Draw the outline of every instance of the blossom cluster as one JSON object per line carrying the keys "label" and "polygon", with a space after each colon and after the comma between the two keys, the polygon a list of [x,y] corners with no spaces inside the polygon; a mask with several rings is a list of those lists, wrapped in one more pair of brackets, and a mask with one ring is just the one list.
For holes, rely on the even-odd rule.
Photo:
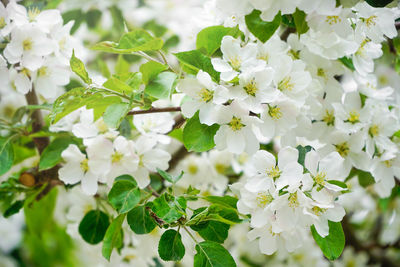
{"label": "blossom cluster", "polygon": [[[132,175],[136,180],[140,188],[145,188],[150,182],[150,172],[155,172],[158,168],[162,170],[166,170],[171,156],[168,152],[156,147],[159,141],[159,133],[165,133],[171,130],[172,125],[168,124],[168,120],[160,121],[161,125],[152,125],[151,123],[154,119],[143,117],[135,123],[139,130],[145,133],[138,137],[135,141],[127,139],[114,129],[109,128],[102,118],[94,119],[94,114],[92,109],[87,110],[84,108],[65,118],[70,122],[64,121],[60,123],[60,127],[52,130],[58,131],[70,128],[75,136],[83,139],[83,143],[86,153],[84,155],[76,144],[70,144],[67,149],[62,152],[62,157],[65,162],[64,166],[59,170],[59,178],[66,184],[75,184],[80,182],[84,193],[91,195],[97,194],[98,188],[98,183],[104,183],[111,187],[115,178],[121,175],[128,174]],[[148,129],[154,131],[145,132],[146,124]],[[79,121],[73,119],[79,116]]]}
{"label": "blossom cluster", "polygon": [[73,22],[63,25],[61,14],[58,10],[47,10],[41,11],[37,8],[32,8],[28,9],[14,1],[11,1],[6,7],[0,2],[0,39],[5,45],[3,56],[0,56],[2,94],[6,95],[17,91],[18,93],[25,94],[35,88],[38,94],[45,99],[55,99],[62,91],[62,87],[69,83],[70,72],[69,69],[69,59],[72,54],[74,40],[69,33],[72,26]]}

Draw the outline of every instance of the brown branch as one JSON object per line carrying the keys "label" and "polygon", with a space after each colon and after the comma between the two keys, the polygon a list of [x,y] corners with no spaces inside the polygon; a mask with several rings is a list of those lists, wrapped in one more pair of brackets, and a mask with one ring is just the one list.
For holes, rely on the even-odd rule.
{"label": "brown branch", "polygon": [[[35,133],[40,131],[43,127],[44,126],[44,122],[42,114],[40,109],[37,109],[32,112],[31,116],[32,122],[32,132],[30,133]],[[33,138],[35,145],[39,152],[39,154],[42,154],[43,150],[48,146],[49,142],[49,138],[47,137],[35,137],[37,138]],[[34,88],[33,87],[31,91],[25,95],[28,105],[39,105],[38,99]]]}
{"label": "brown branch", "polygon": [[164,108],[151,108],[147,110],[137,110],[128,112],[127,116],[128,115],[135,115],[144,114],[155,113],[172,112],[179,112],[181,111],[181,107],[168,107]]}
{"label": "brown branch", "polygon": [[1,1],[5,7],[6,5],[7,7],[7,5],[9,2],[9,0],[1,0]]}
{"label": "brown branch", "polygon": [[185,147],[183,146],[181,146],[180,149],[179,149],[173,154],[172,158],[169,163],[169,167],[167,171],[167,172],[173,170],[183,158],[185,158],[189,153]]}
{"label": "brown branch", "polygon": [[282,39],[280,40],[287,41],[288,36],[292,33],[295,33],[296,31],[296,29],[291,27],[287,27],[280,37]]}
{"label": "brown branch", "polygon": [[395,24],[396,29],[399,30],[400,28],[400,21],[396,21]]}

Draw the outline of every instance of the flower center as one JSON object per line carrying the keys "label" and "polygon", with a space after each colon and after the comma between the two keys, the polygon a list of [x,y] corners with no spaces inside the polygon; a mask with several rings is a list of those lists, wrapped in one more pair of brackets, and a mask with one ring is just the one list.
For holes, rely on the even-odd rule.
{"label": "flower center", "polygon": [[322,68],[318,68],[317,73],[318,76],[324,78],[326,78],[326,73],[324,69]]}
{"label": "flower center", "polygon": [[349,113],[348,122],[352,123],[350,124],[354,124],[358,122],[359,122],[359,120],[360,114],[358,112],[353,110],[354,111],[352,111]]}
{"label": "flower center", "polygon": [[241,130],[245,125],[241,122],[241,119],[234,116],[230,122],[229,125],[232,130],[235,131]]}
{"label": "flower center", "polygon": [[88,159],[85,159],[81,161],[80,164],[80,168],[85,172],[89,171]]}
{"label": "flower center", "polygon": [[268,168],[266,172],[267,174],[267,175],[275,180],[276,179],[280,177],[281,172],[278,167],[279,166],[274,166],[276,167],[273,167],[269,169]]}
{"label": "flower center", "polygon": [[316,184],[321,185],[319,186],[324,186],[326,183],[325,179],[326,177],[326,173],[324,172],[320,172],[318,173],[317,174],[317,175],[313,177]]}
{"label": "flower center", "polygon": [[32,49],[32,44],[33,46],[31,38],[27,38],[29,39],[25,39],[22,44],[22,46],[24,51],[28,51]]}
{"label": "flower center", "polygon": [[361,18],[361,20],[365,23],[367,27],[375,26],[376,25],[376,21],[377,17],[376,15],[373,15],[368,18]]}
{"label": "flower center", "polygon": [[268,114],[269,114],[271,118],[275,120],[280,120],[278,119],[282,118],[282,113],[279,107],[275,106],[269,106]]}
{"label": "flower center", "polygon": [[44,67],[39,68],[38,72],[38,76],[42,76],[41,77],[48,75],[48,68],[46,66],[42,66]]}
{"label": "flower center", "polygon": [[278,85],[278,89],[281,91],[286,90],[290,91],[293,90],[294,86],[293,82],[292,84],[291,81],[291,77],[288,76],[286,77],[281,81],[280,81]]}
{"label": "flower center", "polygon": [[300,59],[300,52],[298,51],[292,50],[294,49],[290,49],[288,52],[288,55],[294,60]]}
{"label": "flower center", "polygon": [[123,156],[123,154],[117,151],[111,156],[112,163],[118,163],[122,160]]}
{"label": "flower center", "polygon": [[267,193],[260,193],[262,192],[258,193],[256,198],[257,206],[261,208],[263,208],[274,200],[274,199],[271,194]]}
{"label": "flower center", "polygon": [[108,131],[108,127],[106,123],[105,124],[104,120],[100,119],[97,121],[96,122],[96,126],[99,132],[100,133],[104,134],[105,133]]}
{"label": "flower center", "polygon": [[299,206],[298,198],[297,193],[298,192],[293,192],[295,193],[290,193],[289,196],[288,201],[289,199],[289,201],[288,205],[293,208],[295,208]]}
{"label": "flower center", "polygon": [[369,134],[371,137],[375,137],[379,135],[379,126],[375,124],[373,125],[369,128]]}
{"label": "flower center", "polygon": [[197,173],[198,172],[198,168],[197,165],[193,164],[190,164],[188,167],[188,172],[193,175]]}
{"label": "flower center", "polygon": [[329,126],[333,126],[335,121],[334,113],[333,111],[329,111],[327,108],[325,111],[325,114],[323,118],[322,117],[322,121],[323,121]]}
{"label": "flower center", "polygon": [[256,92],[258,91],[257,84],[253,78],[248,84],[244,86],[244,89],[248,95],[255,96]]}
{"label": "flower center", "polygon": [[393,160],[386,160],[385,162],[384,160],[384,164],[387,168],[391,168],[393,164]]}
{"label": "flower center", "polygon": [[216,170],[219,174],[224,174],[226,172],[227,166],[223,164],[219,163],[216,163],[214,166]]}
{"label": "flower center", "polygon": [[209,90],[205,88],[202,88],[199,93],[199,97],[200,97],[202,101],[207,102],[211,101],[213,98],[213,94],[214,92]]}
{"label": "flower center", "polygon": [[346,143],[348,142],[343,142],[343,143],[335,145],[336,149],[336,150],[342,157],[346,157],[348,154],[350,149],[348,144]]}
{"label": "flower center", "polygon": [[40,14],[40,10],[36,7],[32,7],[34,8],[30,8],[28,11],[28,18],[30,22],[34,21],[39,14]]}
{"label": "flower center", "polygon": [[0,29],[3,29],[6,25],[5,18],[4,17],[0,17]]}
{"label": "flower center", "polygon": [[240,69],[241,65],[241,63],[242,63],[240,58],[236,56],[236,57],[231,58],[230,60],[230,64],[235,71],[238,71]]}
{"label": "flower center", "polygon": [[326,22],[330,24],[331,25],[336,24],[340,22],[341,22],[341,18],[339,16],[335,15],[333,16],[327,16],[326,18]]}
{"label": "flower center", "polygon": [[312,212],[316,215],[319,216],[327,210],[322,208],[315,206],[312,208]]}

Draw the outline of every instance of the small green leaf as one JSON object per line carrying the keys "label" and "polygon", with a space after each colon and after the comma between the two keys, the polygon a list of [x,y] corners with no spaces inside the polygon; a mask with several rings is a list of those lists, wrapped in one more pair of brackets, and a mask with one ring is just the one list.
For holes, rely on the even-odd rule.
{"label": "small green leaf", "polygon": [[347,57],[343,57],[338,59],[342,64],[348,68],[353,71],[355,71],[355,68],[353,63],[352,58]]}
{"label": "small green leaf", "polygon": [[136,184],[126,180],[121,180],[115,182],[108,195],[108,199],[111,205],[121,214],[128,212],[134,208],[140,201],[141,197],[141,193],[139,189]]}
{"label": "small green leaf", "polygon": [[184,144],[188,151],[201,152],[207,151],[215,147],[214,137],[220,126],[221,125],[215,124],[210,126],[200,123],[199,116],[199,112],[197,112],[192,118],[188,120],[184,128],[183,133],[183,138]]}
{"label": "small green leaf", "polygon": [[81,78],[85,83],[89,85],[92,84],[92,81],[88,74],[86,70],[83,62],[75,56],[74,52],[74,50],[71,58],[70,61],[71,70]]}
{"label": "small green leaf", "polygon": [[295,148],[299,151],[298,162],[300,164],[304,167],[305,167],[304,162],[305,162],[305,158],[307,153],[312,150],[312,147],[310,146],[306,146],[304,147],[300,145]]}
{"label": "small green leaf", "polygon": [[107,41],[99,43],[92,47],[91,49],[105,52],[121,54],[131,54],[135,52],[143,51],[143,52],[159,50],[163,47],[163,43],[162,39],[154,37],[146,31],[142,29],[138,29],[131,32],[127,33],[123,35],[118,43],[111,42]]}
{"label": "small green leaf", "polygon": [[207,208],[203,207],[195,210],[191,218],[192,222],[197,221],[196,224],[190,226],[194,231],[198,232],[199,235],[206,240],[213,241],[219,243],[223,243],[228,236],[228,232],[231,225],[223,223],[216,221],[203,221],[206,217],[206,213],[209,212]]}
{"label": "small green leaf", "polygon": [[375,179],[374,178],[370,172],[360,171],[362,170],[357,170],[356,174],[358,177],[358,181],[361,186],[365,188],[375,183]]}
{"label": "small green leaf", "polygon": [[174,89],[174,86],[177,76],[175,73],[169,72],[162,72],[157,75],[154,79],[155,80],[151,80],[144,90],[147,94],[156,98],[161,99],[169,98],[172,93]]}
{"label": "small green leaf", "polygon": [[183,210],[182,203],[177,201],[174,196],[170,195],[171,194],[164,193],[164,194],[157,198],[152,202],[153,204],[151,208],[153,212],[157,215],[157,217],[167,223],[171,223],[176,221],[186,214],[181,210]]}
{"label": "small green leaf", "polygon": [[10,138],[1,138],[0,136],[0,175],[2,175],[6,173],[12,167],[14,159],[14,151],[12,143]]}
{"label": "small green leaf", "polygon": [[236,37],[241,33],[238,27],[233,28],[229,28],[222,26],[212,26],[204,29],[199,32],[197,36],[196,44],[196,48],[200,51],[205,51],[205,55],[211,56],[220,48],[223,37],[228,35]]}
{"label": "small green leaf", "polygon": [[130,110],[131,110],[130,105],[127,103],[116,103],[118,104],[113,104],[107,107],[107,108],[103,115],[104,122],[111,128],[118,128],[122,121]]}
{"label": "small green leaf", "polygon": [[79,232],[83,239],[90,244],[96,244],[100,243],[103,239],[105,235],[106,231],[109,226],[109,219],[107,215],[103,212],[99,210],[91,210],[86,214],[82,220],[79,225]]}
{"label": "small green leaf", "polygon": [[344,189],[347,189],[347,187],[346,183],[342,182],[343,181],[333,180],[329,180],[328,183],[338,186]]}
{"label": "small green leaf", "polygon": [[329,225],[329,235],[323,238],[318,233],[313,224],[311,227],[311,231],[314,239],[318,245],[321,249],[323,253],[328,259],[332,261],[338,258],[341,254],[344,248],[345,242],[345,237],[343,231],[342,226],[340,222],[334,222],[328,221]]}
{"label": "small green leaf", "polygon": [[209,241],[203,241],[203,242],[196,244],[195,250],[196,248],[197,253],[194,257],[194,267],[236,267],[236,264],[233,258],[227,250],[221,245],[215,242]]}
{"label": "small green leaf", "polygon": [[157,168],[157,172],[166,180],[171,183],[174,184],[179,181],[182,177],[184,173],[183,170],[180,175],[176,176],[174,176],[165,171],[161,170],[162,169]]}
{"label": "small green leaf", "polygon": [[200,69],[206,72],[211,76],[214,81],[219,82],[220,77],[220,73],[214,70],[213,66],[211,62],[211,59],[202,53],[198,50],[191,50],[193,51],[182,52],[174,54],[178,59],[185,71],[189,73],[189,74],[193,74],[196,75]]}
{"label": "small green leaf", "polygon": [[262,20],[260,16],[261,15],[261,11],[257,10],[253,10],[253,12],[248,15],[245,16],[245,20],[247,27],[252,34],[256,37],[262,42],[264,43],[270,39],[279,27],[281,22],[281,13],[279,12],[271,22],[267,22]]}
{"label": "small green leaf", "polygon": [[139,89],[139,86],[141,82],[141,74],[139,73],[125,73],[127,74],[118,75],[114,75],[107,80],[103,85],[104,87],[116,92],[119,93],[129,96],[130,95],[135,91]]}
{"label": "small green leaf", "polygon": [[104,238],[102,249],[102,255],[108,260],[110,260],[111,254],[114,248],[121,248],[123,245],[123,237],[122,224],[124,220],[126,215],[125,214],[121,214],[111,223],[106,232]]}
{"label": "small green leaf", "polygon": [[154,61],[150,61],[146,63],[141,65],[139,69],[142,74],[143,83],[147,85],[150,81],[155,79],[159,73],[160,73],[168,69],[169,68],[165,65]]}
{"label": "small green leaf", "polygon": [[156,226],[154,219],[150,216],[149,212],[144,205],[143,205],[133,208],[127,215],[127,221],[130,227],[134,233],[139,234],[146,234],[151,232]]}
{"label": "small green leaf", "polygon": [[70,144],[77,144],[72,137],[59,137],[51,142],[44,150],[40,158],[39,167],[39,171],[46,170],[51,168],[57,165],[61,160],[62,159],[61,154]]}
{"label": "small green leaf", "polygon": [[165,261],[180,261],[183,257],[185,253],[185,248],[182,242],[180,233],[175,230],[171,229],[170,229],[163,233],[163,234],[160,239],[158,247],[158,252],[161,259]]}
{"label": "small green leaf", "polygon": [[302,11],[296,8],[296,9],[295,13],[292,14],[297,32],[300,35],[307,32],[309,29],[306,19],[306,14]]}
{"label": "small green leaf", "polygon": [[85,19],[86,17],[86,22],[89,28],[91,29],[95,28],[98,24],[101,18],[102,14],[103,13],[99,10],[95,9],[90,9],[86,14]]}
{"label": "small green leaf", "polygon": [[13,215],[18,213],[23,206],[24,206],[25,200],[16,200],[11,206],[6,209],[3,215],[4,215],[4,218],[7,218]]}

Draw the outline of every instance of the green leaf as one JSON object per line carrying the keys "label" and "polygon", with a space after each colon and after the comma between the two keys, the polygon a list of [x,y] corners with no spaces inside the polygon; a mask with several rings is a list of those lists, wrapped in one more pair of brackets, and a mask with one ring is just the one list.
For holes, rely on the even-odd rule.
{"label": "green leaf", "polygon": [[329,180],[328,183],[338,186],[344,189],[347,189],[348,188],[346,184],[347,183],[341,182],[343,181],[333,180]]}
{"label": "green leaf", "polygon": [[183,170],[180,175],[176,176],[174,176],[165,171],[161,170],[162,169],[157,168],[157,172],[166,180],[171,183],[174,184],[179,181],[182,177],[184,173]]}
{"label": "green leaf", "polygon": [[157,215],[157,217],[167,223],[171,223],[176,221],[186,214],[183,211],[182,202],[176,201],[179,200],[183,200],[181,199],[177,199],[172,195],[165,193],[164,194],[157,198],[152,202],[153,204],[151,208],[153,212]]}
{"label": "green leaf", "polygon": [[215,242],[209,241],[203,241],[203,242],[196,244],[195,250],[196,248],[197,253],[194,257],[194,267],[236,267],[236,264],[233,258],[225,248],[221,245]]}
{"label": "green leaf", "polygon": [[185,253],[185,248],[182,242],[181,236],[180,233],[175,230],[171,229],[170,229],[163,233],[163,234],[160,239],[158,247],[158,252],[161,259],[165,261],[180,261],[183,257]]}
{"label": "green leaf", "polygon": [[57,165],[61,160],[62,159],[61,154],[70,144],[77,144],[72,137],[59,137],[51,142],[44,150],[40,158],[39,167],[39,171],[46,170],[51,168]]}
{"label": "green leaf", "polygon": [[139,69],[142,74],[143,83],[147,85],[150,81],[155,79],[159,73],[160,73],[168,69],[169,68],[165,65],[158,62],[152,61],[150,61],[146,63],[141,65]]}
{"label": "green leaf", "polygon": [[300,164],[304,167],[305,167],[304,163],[305,161],[305,157],[308,152],[311,151],[312,147],[310,146],[306,146],[304,147],[300,145],[295,148],[299,151],[298,162]]}
{"label": "green leaf", "polygon": [[279,27],[281,22],[281,13],[279,12],[271,22],[267,22],[262,20],[260,16],[261,15],[261,11],[257,10],[253,10],[253,12],[245,16],[245,20],[247,27],[252,34],[256,37],[262,42],[264,43],[270,39]]}
{"label": "green leaf", "polygon": [[11,206],[6,209],[3,215],[4,215],[4,218],[7,218],[13,215],[18,213],[23,206],[24,206],[25,200],[16,200]]}
{"label": "green leaf", "polygon": [[75,56],[74,52],[74,50],[71,58],[70,61],[71,70],[81,78],[85,83],[89,85],[92,84],[92,81],[88,74],[86,70],[83,62]]}
{"label": "green leaf", "polygon": [[200,51],[205,51],[205,55],[211,56],[220,48],[223,37],[228,35],[236,37],[241,33],[238,27],[233,28],[229,28],[222,26],[212,26],[204,29],[199,32],[197,36],[196,44],[196,48]]}
{"label": "green leaf", "polygon": [[111,223],[106,232],[104,238],[102,249],[102,255],[108,260],[110,260],[111,255],[114,248],[120,249],[123,245],[123,236],[122,225],[126,215],[125,214],[121,214]]}
{"label": "green leaf", "polygon": [[361,186],[365,188],[375,183],[375,179],[374,178],[370,172],[360,171],[362,170],[357,170],[356,174],[358,177],[358,181]]}
{"label": "green leaf", "polygon": [[211,203],[215,204],[219,204],[226,207],[236,209],[238,200],[237,198],[230,196],[206,196],[204,199]]}
{"label": "green leaf", "polygon": [[103,212],[99,210],[91,210],[86,214],[82,220],[79,225],[79,232],[83,239],[90,244],[96,244],[100,243],[103,239],[105,235],[106,231],[109,226],[109,219],[107,215]]}
{"label": "green leaf", "polygon": [[1,138],[0,136],[0,175],[4,174],[11,169],[14,159],[14,151],[13,146],[11,142],[11,138]]}
{"label": "green leaf", "polygon": [[141,193],[139,189],[136,184],[126,180],[121,180],[115,182],[108,195],[108,199],[111,205],[121,214],[126,213],[133,209],[140,201],[141,197]]}
{"label": "green leaf", "polygon": [[348,68],[353,71],[355,71],[355,68],[353,63],[352,58],[347,57],[343,57],[338,59],[342,64]]}
{"label": "green leaf", "polygon": [[159,50],[163,47],[163,42],[161,38],[156,38],[151,35],[146,31],[142,29],[138,29],[131,32],[127,33],[123,35],[118,43],[111,42],[107,41],[99,43],[92,47],[91,49],[105,52],[121,54],[131,54],[135,52],[144,51],[142,52]]}
{"label": "green leaf", "polygon": [[101,18],[102,14],[103,13],[99,10],[95,9],[90,9],[86,14],[85,19],[86,17],[86,22],[89,28],[91,29],[95,28],[98,24]]}
{"label": "green leaf", "polygon": [[223,223],[216,221],[203,221],[206,217],[206,213],[209,212],[207,208],[203,207],[195,210],[192,215],[191,220],[196,217],[197,223],[190,226],[193,230],[197,232],[203,239],[219,243],[223,243],[228,236],[228,232],[231,225]]}
{"label": "green leaf", "polygon": [[366,0],[366,2],[370,5],[374,7],[384,7],[390,3],[394,1],[392,0]]}
{"label": "green leaf", "polygon": [[311,231],[314,239],[318,245],[321,249],[323,253],[328,259],[332,261],[338,258],[341,254],[344,248],[345,242],[345,237],[343,231],[342,226],[340,222],[334,222],[328,221],[329,225],[329,235],[324,238],[319,235],[315,228],[313,224],[311,227]]}
{"label": "green leaf", "polygon": [[183,133],[183,138],[184,144],[188,151],[201,152],[210,150],[215,147],[214,137],[220,126],[221,125],[215,124],[210,126],[200,123],[199,118],[198,111],[192,118],[188,120],[184,128]]}
{"label": "green leaf", "polygon": [[154,80],[151,80],[144,90],[145,93],[156,98],[161,99],[169,98],[173,91],[175,82],[177,77],[178,76],[174,73],[170,72],[162,72],[157,75]]}
{"label": "green leaf", "polygon": [[134,233],[139,234],[146,234],[151,232],[156,226],[156,224],[153,218],[151,217],[149,212],[144,205],[143,205],[133,208],[127,215],[127,221],[130,227]]}
{"label": "green leaf", "polygon": [[211,59],[202,53],[198,50],[191,50],[193,51],[182,52],[174,54],[178,59],[185,71],[189,73],[189,74],[193,74],[196,75],[200,69],[206,72],[211,76],[214,81],[219,82],[220,77],[220,73],[214,70],[213,66],[211,62]]}
{"label": "green leaf", "polygon": [[107,108],[103,115],[104,122],[111,128],[118,128],[122,121],[130,110],[131,110],[130,105],[127,103],[116,103],[118,104],[113,104],[107,107]]}
{"label": "green leaf", "polygon": [[296,9],[295,13],[292,14],[297,32],[300,35],[307,32],[309,29],[308,25],[306,21],[306,14],[302,11],[296,8]]}

